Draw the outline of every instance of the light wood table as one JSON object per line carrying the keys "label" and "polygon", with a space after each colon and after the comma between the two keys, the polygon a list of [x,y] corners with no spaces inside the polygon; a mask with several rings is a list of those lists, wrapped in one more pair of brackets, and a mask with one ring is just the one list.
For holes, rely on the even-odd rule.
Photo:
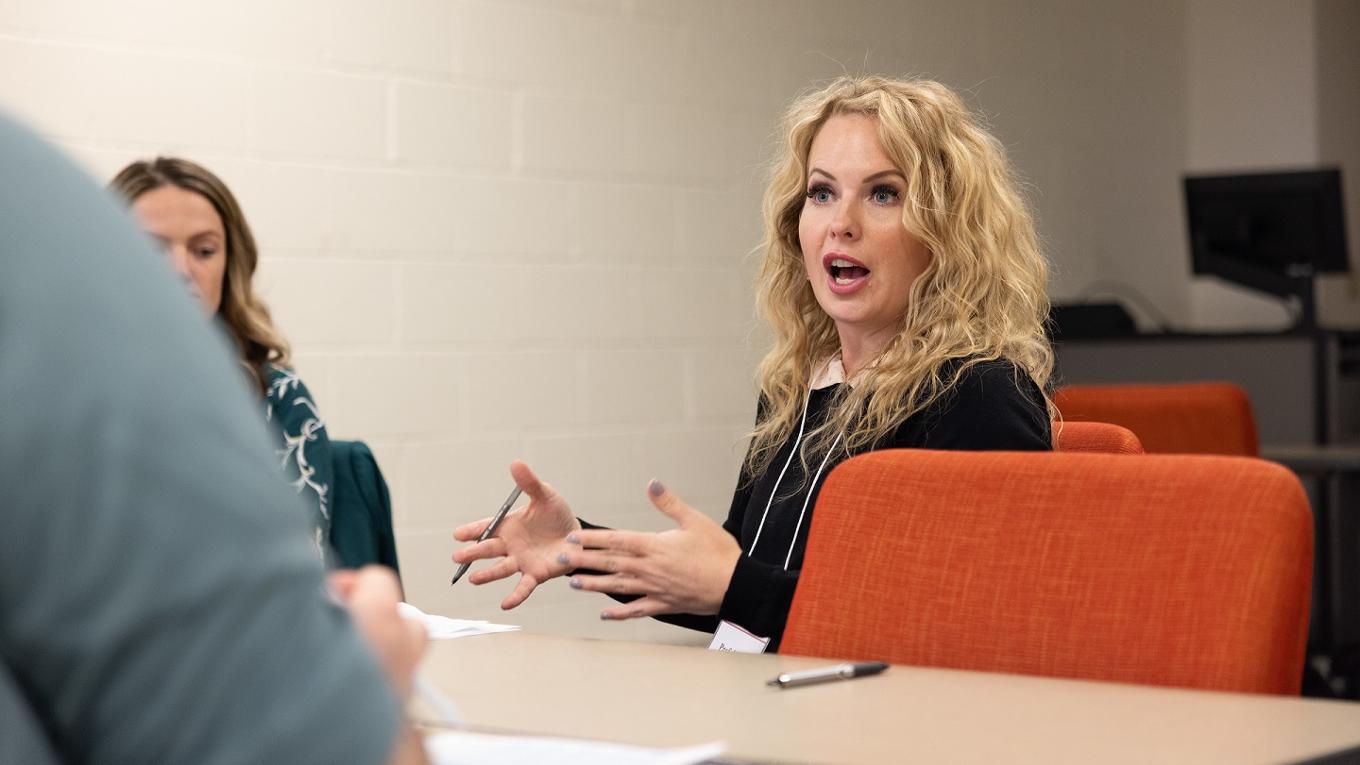
{"label": "light wood table", "polygon": [[723,761],[811,763],[1266,763],[1295,762],[1345,751],[1360,760],[1360,703],[1195,691],[897,666],[877,676],[783,690],[764,684],[782,671],[827,665],[826,660],[770,655],[743,655],[711,652],[701,648],[565,638],[517,632],[433,642],[422,669],[426,677],[455,701],[474,729],[589,738],[652,746],[681,746],[722,739],[730,747]]}

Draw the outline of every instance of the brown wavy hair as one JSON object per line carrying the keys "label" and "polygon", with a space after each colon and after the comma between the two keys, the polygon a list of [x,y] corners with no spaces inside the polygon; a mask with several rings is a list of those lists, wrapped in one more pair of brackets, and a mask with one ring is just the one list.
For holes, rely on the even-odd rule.
{"label": "brown wavy hair", "polygon": [[262,369],[267,362],[285,366],[290,362],[290,349],[288,343],[272,322],[268,308],[252,289],[252,279],[258,263],[258,252],[254,238],[244,215],[229,188],[212,172],[191,161],[174,157],[157,157],[149,161],[136,161],[123,168],[110,182],[109,188],[131,205],[142,194],[164,186],[173,186],[199,194],[211,203],[222,222],[226,236],[226,263],[222,298],[218,313],[232,336],[245,369],[263,395],[267,381]]}
{"label": "brown wavy hair", "polygon": [[938,82],[867,77],[844,77],[797,97],[786,111],[781,127],[782,153],[777,157],[763,201],[764,236],[756,302],[772,330],[774,343],[760,366],[759,385],[766,407],[754,430],[746,466],[753,475],[765,470],[799,422],[813,372],[841,350],[835,324],[817,302],[806,273],[799,237],[799,221],[806,199],[807,161],[812,141],[829,118],[842,114],[863,114],[876,120],[881,147],[907,180],[902,225],[925,244],[931,256],[927,267],[911,286],[909,302],[895,337],[876,358],[868,360],[855,387],[835,400],[824,425],[805,438],[801,459],[829,450],[838,436],[851,453],[867,448],[948,392],[970,365],[1001,359],[1011,361],[1019,374],[1028,374],[1044,394],[1050,415],[1055,411],[1048,393],[1054,358],[1043,328],[1050,307],[1046,294],[1047,269],[1030,213],[1000,142],[988,133],[956,94]]}

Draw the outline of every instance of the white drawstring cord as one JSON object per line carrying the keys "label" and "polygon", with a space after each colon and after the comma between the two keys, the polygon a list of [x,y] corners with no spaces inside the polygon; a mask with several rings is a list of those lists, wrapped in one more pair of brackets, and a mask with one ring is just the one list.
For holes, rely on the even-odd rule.
{"label": "white drawstring cord", "polygon": [[786,572],[789,568],[791,557],[797,542],[797,538],[813,492],[824,469],[839,442],[840,436],[838,433],[812,480],[808,485],[807,492],[803,505],[783,567]]}
{"label": "white drawstring cord", "polygon": [[773,500],[777,493],[778,487],[798,450],[798,446],[803,436],[812,391],[809,389],[807,396],[798,434],[790,454],[777,479],[768,501],[750,548],[747,552],[747,557],[753,555],[769,513]]}

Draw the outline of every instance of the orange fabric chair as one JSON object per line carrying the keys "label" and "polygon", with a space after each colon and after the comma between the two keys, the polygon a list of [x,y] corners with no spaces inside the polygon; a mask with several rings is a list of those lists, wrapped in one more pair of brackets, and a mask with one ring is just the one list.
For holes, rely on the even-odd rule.
{"label": "orange fabric chair", "polygon": [[1299,689],[1308,619],[1312,548],[1311,513],[1296,476],[1268,461],[1235,457],[1080,454],[882,450],[852,458],[832,471],[817,499],[806,555],[780,651],[785,653],[966,669],[1247,692],[1296,693]]}
{"label": "orange fabric chair", "polygon": [[1053,398],[1065,421],[1096,421],[1116,424],[1133,430],[1147,453],[1211,454],[1256,456],[1259,452],[1257,431],[1249,400],[1244,390],[1233,383],[1197,383],[1096,385],[1074,385],[1059,389]]}
{"label": "orange fabric chair", "polygon": [[1054,451],[1065,452],[1104,453],[1119,454],[1141,454],[1145,453],[1138,436],[1125,427],[1105,422],[1065,421],[1054,421],[1052,425]]}

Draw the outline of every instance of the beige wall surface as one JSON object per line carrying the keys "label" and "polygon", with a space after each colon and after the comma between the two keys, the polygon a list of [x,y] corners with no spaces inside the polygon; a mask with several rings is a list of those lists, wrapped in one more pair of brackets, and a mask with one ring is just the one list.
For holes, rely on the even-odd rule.
{"label": "beige wall surface", "polygon": [[1138,292],[1175,322],[1191,316],[1178,186],[1188,148],[1211,140],[1190,96],[1206,82],[1201,57],[1187,53],[1188,2],[952,1],[663,0],[239,0],[235,2],[0,0],[0,103],[75,155],[101,182],[132,158],[175,152],[204,162],[235,188],[262,244],[260,283],[335,436],[372,443],[392,487],[408,599],[430,611],[515,622],[563,633],[682,641],[688,634],[656,623],[601,624],[598,598],[549,584],[519,611],[501,616],[495,606],[509,585],[447,587],[452,526],[490,513],[510,489],[507,462],[524,457],[593,521],[648,530],[666,526],[642,494],[654,475],[715,518],[725,515],[754,401],[753,372],[763,346],[750,295],[761,179],[779,106],[815,79],[860,71],[934,76],[961,90],[989,120],[1025,177],[1052,262],[1056,296]]}
{"label": "beige wall surface", "polygon": [[[1355,44],[1360,5],[1346,0],[1188,0],[1188,53],[1189,137],[1186,155],[1187,170],[1199,173],[1229,173],[1342,166],[1352,244],[1360,217],[1356,192],[1360,165],[1360,52]],[[1207,276],[1191,283],[1191,323],[1202,329],[1265,329],[1286,327],[1293,321],[1283,302]],[[1319,278],[1318,317],[1325,326],[1360,326],[1360,296],[1355,275],[1328,275]]]}
{"label": "beige wall surface", "polygon": [[[1343,168],[1343,198],[1346,209],[1346,225],[1352,264],[1357,262],[1356,246],[1360,238],[1360,95],[1360,46],[1356,43],[1360,35],[1360,4],[1351,0],[1317,0],[1314,19],[1317,40],[1316,55],[1318,118],[1318,153],[1321,164]],[[1346,276],[1330,276],[1323,281],[1319,303],[1321,321],[1329,324],[1351,326],[1360,325],[1360,271]]]}
{"label": "beige wall surface", "polygon": [[[1185,161],[1189,172],[1212,174],[1309,167],[1317,162],[1317,98],[1312,4],[1275,0],[1188,0],[1189,57],[1188,61],[1189,131]],[[1191,320],[1198,326],[1209,328],[1287,327],[1291,320],[1285,305],[1278,300],[1211,277],[1200,277],[1191,282]]]}

